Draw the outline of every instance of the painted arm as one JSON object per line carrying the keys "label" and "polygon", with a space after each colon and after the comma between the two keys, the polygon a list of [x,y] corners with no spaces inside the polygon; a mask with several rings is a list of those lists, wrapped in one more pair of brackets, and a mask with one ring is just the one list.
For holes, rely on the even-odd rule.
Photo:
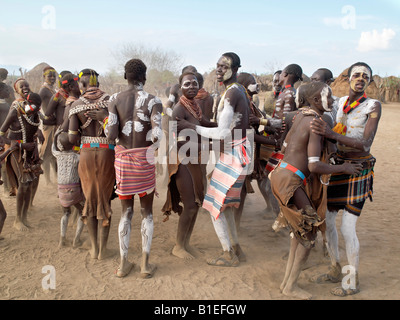
{"label": "painted arm", "polygon": [[295,100],[295,94],[294,92],[290,90],[291,91],[287,91],[284,98],[284,103],[283,112],[284,114],[297,110],[297,108]]}
{"label": "painted arm", "polygon": [[200,123],[202,125],[200,126],[207,127],[218,127],[218,124],[216,122],[212,122],[207,118],[203,117]]}
{"label": "painted arm", "polygon": [[230,126],[232,122],[234,114],[234,110],[229,98],[225,98],[224,104],[224,108],[220,114],[219,121],[217,127],[211,127],[213,128],[198,126],[195,127],[196,132],[200,135],[207,138],[219,140],[224,140],[231,132]]}
{"label": "painted arm", "polygon": [[118,138],[119,134],[119,119],[117,107],[116,103],[117,99],[115,99],[109,103],[108,108],[109,113],[108,118],[108,123],[105,129],[105,133],[108,138],[113,141],[114,141]]}
{"label": "painted arm", "polygon": [[170,92],[168,99],[168,100],[165,105],[165,108],[164,113],[168,115],[170,117],[172,117],[172,113],[174,105],[176,105],[177,102],[178,104],[179,94],[178,96],[179,85],[175,84],[177,85],[172,86]]}
{"label": "painted arm", "polygon": [[161,141],[163,132],[161,126],[161,122],[162,118],[161,113],[163,109],[162,103],[158,103],[153,106],[151,116],[151,124],[152,128],[151,133],[151,140],[154,144]]}

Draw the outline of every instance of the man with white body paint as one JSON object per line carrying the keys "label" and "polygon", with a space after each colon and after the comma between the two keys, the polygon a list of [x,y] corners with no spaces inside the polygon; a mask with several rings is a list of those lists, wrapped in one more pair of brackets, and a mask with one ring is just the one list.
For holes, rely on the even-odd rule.
{"label": "man with white body paint", "polygon": [[229,52],[222,55],[217,64],[216,74],[218,82],[222,82],[227,89],[221,99],[218,109],[217,127],[203,127],[178,118],[178,131],[188,128],[195,130],[201,136],[219,141],[223,140],[225,144],[224,152],[220,152],[220,158],[214,170],[203,204],[203,208],[210,212],[214,227],[223,249],[223,254],[217,258],[209,260],[208,264],[213,266],[234,267],[239,265],[239,257],[242,253],[238,238],[234,216],[232,208],[240,206],[240,194],[246,176],[249,172],[248,167],[251,160],[251,144],[247,138],[247,129],[249,129],[249,101],[246,95],[246,89],[241,85],[237,83],[237,73],[240,66],[240,58],[234,53]]}
{"label": "man with white body paint", "polygon": [[327,246],[331,259],[331,266],[328,273],[312,278],[317,283],[335,282],[339,282],[342,274],[338,245],[338,236],[336,226],[336,217],[339,210],[343,210],[341,232],[345,240],[347,259],[350,267],[351,285],[342,283],[342,286],[333,289],[331,293],[338,296],[345,296],[355,294],[359,292],[358,270],[359,266],[359,243],[356,231],[356,224],[365,203],[368,198],[372,201],[373,187],[373,172],[376,159],[369,153],[376,134],[382,111],[381,103],[377,100],[367,98],[365,92],[372,79],[372,70],[366,63],[358,62],[349,68],[349,74],[350,87],[349,96],[342,97],[339,101],[335,128],[331,129],[321,120],[315,119],[311,124],[312,131],[329,139],[337,141],[337,156],[336,163],[350,162],[362,164],[362,172],[358,175],[332,175],[328,189],[328,210],[326,214],[327,234]]}
{"label": "man with white body paint", "polygon": [[304,97],[310,106],[300,109],[285,141],[285,145],[282,149],[284,157],[277,167],[270,175],[272,191],[278,201],[281,208],[281,212],[278,218],[280,222],[280,227],[289,227],[291,231],[291,239],[290,250],[284,279],[280,287],[282,293],[290,297],[302,299],[310,299],[312,295],[298,287],[297,282],[301,271],[308,258],[311,250],[314,246],[318,228],[323,224],[323,220],[318,216],[315,206],[305,190],[311,173],[328,174],[339,172],[344,172],[348,174],[354,174],[360,171],[360,165],[347,163],[340,165],[332,166],[321,161],[323,137],[311,132],[310,125],[312,119],[321,117],[325,111],[330,111],[333,101],[330,88],[322,82],[314,82],[304,86]]}
{"label": "man with white body paint", "polygon": [[153,202],[156,184],[154,157],[155,149],[153,145],[161,140],[162,136],[161,122],[162,104],[159,98],[144,91],[143,87],[146,81],[146,73],[147,67],[140,59],[132,59],[125,64],[125,77],[128,82],[128,89],[119,93],[115,99],[108,106],[109,114],[106,126],[106,134],[110,140],[118,139],[115,151],[115,166],[117,186],[116,193],[121,201],[122,207],[122,213],[118,229],[121,261],[116,273],[118,277],[127,277],[134,264],[128,261],[128,253],[134,205],[134,195],[138,195],[140,199],[142,221],[141,225],[142,243],[142,253],[141,274],[144,279],[152,277],[156,269],[155,265],[149,264],[149,258],[154,228],[153,215]]}

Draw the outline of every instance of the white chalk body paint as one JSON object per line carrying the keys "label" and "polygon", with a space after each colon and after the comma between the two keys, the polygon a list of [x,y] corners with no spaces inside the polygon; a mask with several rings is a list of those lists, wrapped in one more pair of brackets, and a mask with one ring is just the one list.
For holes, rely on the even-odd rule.
{"label": "white chalk body paint", "polygon": [[321,99],[323,108],[326,112],[330,112],[331,110],[328,105],[328,97],[330,90],[331,89],[327,86],[323,88],[321,92]]}
{"label": "white chalk body paint", "polygon": [[143,91],[138,91],[138,96],[136,102],[136,107],[137,109],[141,108],[144,104],[149,95],[147,92]]}
{"label": "white chalk body paint", "polygon": [[108,126],[112,126],[118,124],[118,117],[115,113],[109,112]]}
{"label": "white chalk body paint", "polygon": [[229,234],[228,225],[224,212],[221,212],[217,220],[212,215],[210,215],[212,220],[215,231],[218,237],[224,251],[230,251],[232,246],[231,245]]}
{"label": "white chalk body paint", "polygon": [[150,115],[152,112],[152,108],[153,110],[154,105],[158,104],[162,104],[161,100],[157,97],[155,97],[149,101],[148,106],[148,111]]}
{"label": "white chalk body paint", "polygon": [[168,98],[168,102],[169,101],[173,103],[175,103],[175,96],[171,94],[170,94]]}
{"label": "white chalk body paint", "polygon": [[138,110],[137,113],[137,117],[142,121],[146,122],[150,122],[150,118],[146,115],[144,114],[142,110]]}
{"label": "white chalk body paint", "polygon": [[362,74],[364,73],[368,75],[370,82],[371,80],[371,73],[369,69],[367,67],[363,66],[355,66],[352,70],[350,77],[350,81],[353,78],[354,74],[358,73]]}
{"label": "white chalk body paint", "polygon": [[142,241],[142,251],[146,253],[150,253],[151,245],[153,236],[154,228],[153,216],[151,214],[144,218],[143,217],[141,227]]}
{"label": "white chalk body paint", "polygon": [[118,232],[120,248],[120,253],[121,257],[123,257],[127,258],[128,254],[129,244],[131,229],[131,221],[133,214],[132,209],[128,208],[126,213],[123,213],[120,220],[118,228]]}
{"label": "white chalk body paint", "polygon": [[142,132],[144,128],[143,124],[138,121],[134,121],[134,128],[135,132]]}
{"label": "white chalk body paint", "polygon": [[124,126],[122,130],[122,132],[125,136],[129,136],[131,134],[132,130],[132,121],[127,121]]}

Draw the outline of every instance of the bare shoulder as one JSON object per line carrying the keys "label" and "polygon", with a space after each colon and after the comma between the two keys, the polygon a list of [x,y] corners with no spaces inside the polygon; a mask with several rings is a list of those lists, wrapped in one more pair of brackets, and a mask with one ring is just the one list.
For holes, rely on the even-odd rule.
{"label": "bare shoulder", "polygon": [[173,110],[172,117],[174,119],[177,117],[184,118],[186,113],[185,108],[179,102],[174,106]]}
{"label": "bare shoulder", "polygon": [[331,115],[330,115],[326,113],[325,113],[322,115],[322,119],[332,128],[334,124],[334,122]]}
{"label": "bare shoulder", "polygon": [[234,99],[239,99],[245,97],[246,97],[244,90],[239,85],[235,84],[234,84],[227,89],[225,96],[225,98]]}
{"label": "bare shoulder", "polygon": [[372,108],[381,110],[382,109],[382,105],[380,101],[375,99],[371,99],[371,102]]}

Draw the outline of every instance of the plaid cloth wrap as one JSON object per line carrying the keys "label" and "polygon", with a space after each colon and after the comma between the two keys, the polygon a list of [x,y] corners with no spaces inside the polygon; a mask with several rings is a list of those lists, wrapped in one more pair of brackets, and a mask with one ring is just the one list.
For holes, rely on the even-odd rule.
{"label": "plaid cloth wrap", "polygon": [[226,153],[222,153],[212,175],[209,187],[203,202],[203,208],[210,212],[211,215],[217,220],[220,214],[227,207],[238,207],[240,204],[240,195],[246,176],[250,173],[249,166],[251,162],[251,146],[247,138],[240,140],[234,141],[232,145],[232,152]]}
{"label": "plaid cloth wrap", "polygon": [[363,170],[359,175],[355,176],[344,174],[332,174],[330,180],[328,190],[328,206],[332,206],[342,208],[356,215],[360,215],[364,204],[368,197],[372,202],[373,189],[374,167],[376,160],[372,155],[361,158],[345,158],[338,155],[337,164],[340,164],[346,162],[358,162],[363,164]]}

